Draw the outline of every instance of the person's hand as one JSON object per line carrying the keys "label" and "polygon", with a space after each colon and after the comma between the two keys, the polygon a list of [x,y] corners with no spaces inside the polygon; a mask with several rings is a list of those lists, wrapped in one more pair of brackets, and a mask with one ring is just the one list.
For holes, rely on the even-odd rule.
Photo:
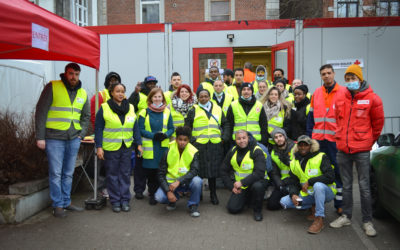
{"label": "person's hand", "polygon": [[42,150],[45,150],[45,146],[46,146],[45,140],[37,140],[36,143],[37,147]]}
{"label": "person's hand", "polygon": [[160,141],[162,141],[168,138],[169,137],[165,134],[167,133],[162,133]]}
{"label": "person's hand", "polygon": [[174,192],[179,185],[180,185],[180,181],[175,181],[175,182],[169,185],[169,190],[172,192]]}
{"label": "person's hand", "polygon": [[297,195],[293,195],[292,197],[292,201],[295,206],[298,206],[298,201],[296,200],[300,197]]}
{"label": "person's hand", "polygon": [[161,132],[156,132],[154,135],[153,139],[156,141],[162,141],[163,135],[163,133]]}
{"label": "person's hand", "polygon": [[242,188],[241,190],[242,185],[240,181],[239,182],[235,182],[232,191],[234,194],[240,194],[242,190]]}
{"label": "person's hand", "polygon": [[143,150],[142,145],[138,145],[138,148],[137,148],[139,152],[138,157],[142,157],[143,153]]}
{"label": "person's hand", "polygon": [[306,193],[307,193],[307,188],[308,190],[309,185],[308,181],[304,183],[302,187],[302,191]]}
{"label": "person's hand", "polygon": [[174,193],[170,191],[167,192],[167,197],[169,202],[173,203],[177,201],[177,199]]}
{"label": "person's hand", "polygon": [[138,93],[141,91],[141,84],[143,84],[139,81],[138,83],[137,81],[137,84],[135,88],[135,92]]}
{"label": "person's hand", "polygon": [[97,148],[97,155],[99,159],[104,160],[104,152],[102,148]]}

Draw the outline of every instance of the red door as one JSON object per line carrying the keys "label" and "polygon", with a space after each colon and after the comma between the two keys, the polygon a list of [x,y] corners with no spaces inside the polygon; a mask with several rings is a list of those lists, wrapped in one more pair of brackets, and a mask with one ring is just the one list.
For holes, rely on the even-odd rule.
{"label": "red door", "polygon": [[271,61],[272,69],[271,76],[273,71],[276,68],[280,68],[284,70],[285,74],[285,76],[288,80],[289,84],[291,84],[294,78],[294,41],[290,41],[275,45],[271,47]]}
{"label": "red door", "polygon": [[224,47],[222,48],[193,48],[193,90],[196,91],[200,83],[204,81],[209,69],[211,65],[216,65],[220,70],[221,78],[222,80],[222,74],[223,70],[227,68],[232,69],[233,65],[233,47]]}

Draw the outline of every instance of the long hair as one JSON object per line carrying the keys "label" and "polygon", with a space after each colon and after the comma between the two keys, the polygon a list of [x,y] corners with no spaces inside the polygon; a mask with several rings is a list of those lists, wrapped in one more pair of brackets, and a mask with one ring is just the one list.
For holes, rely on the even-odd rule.
{"label": "long hair", "polygon": [[165,97],[161,88],[156,88],[158,87],[154,88],[153,88],[148,95],[147,100],[147,104],[149,107],[152,103],[152,97],[156,94],[160,92],[163,98],[163,104],[166,104]]}
{"label": "long hair", "polygon": [[277,87],[273,86],[274,87],[269,88],[262,96],[260,99],[261,103],[265,106],[264,104],[268,101],[269,101],[269,96],[272,91],[276,90],[278,93],[278,100],[281,104],[281,110],[284,109],[285,111],[285,118],[286,118],[290,117],[291,109],[291,104],[285,99],[283,97],[281,94],[281,93]]}

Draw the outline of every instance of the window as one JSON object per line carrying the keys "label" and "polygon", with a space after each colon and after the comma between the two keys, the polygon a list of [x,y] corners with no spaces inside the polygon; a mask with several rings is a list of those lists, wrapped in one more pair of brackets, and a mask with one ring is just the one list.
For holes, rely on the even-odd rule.
{"label": "window", "polygon": [[70,2],[72,3],[71,9],[72,21],[79,26],[88,26],[88,0],[74,0]]}
{"label": "window", "polygon": [[359,1],[357,0],[338,0],[337,3],[337,17],[358,17]]}
{"label": "window", "polygon": [[210,21],[229,21],[230,19],[230,11],[231,13],[230,6],[230,1],[222,0],[211,0],[210,5]]}
{"label": "window", "polygon": [[400,16],[400,11],[399,4],[400,6],[399,0],[388,0],[382,1],[382,0],[378,2],[377,15],[380,16]]}
{"label": "window", "polygon": [[151,23],[160,23],[160,12],[161,14],[160,5],[160,1],[158,0],[140,0],[141,18],[141,22],[142,24]]}

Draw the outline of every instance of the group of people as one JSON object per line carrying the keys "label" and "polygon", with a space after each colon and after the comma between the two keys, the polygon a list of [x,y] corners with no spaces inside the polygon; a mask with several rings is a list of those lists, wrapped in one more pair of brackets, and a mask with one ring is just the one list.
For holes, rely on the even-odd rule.
{"label": "group of people", "polygon": [[[306,85],[297,78],[289,85],[282,69],[274,69],[274,82],[267,81],[267,69],[263,66],[258,66],[255,73],[251,73],[252,64],[245,63],[245,69],[225,70],[222,78],[217,67],[211,67],[205,81],[201,83],[195,94],[189,85],[182,83],[180,73],[172,73],[170,89],[164,92],[157,86],[158,80],[150,75],[137,84],[133,93],[127,99],[125,86],[117,73],[111,72],[106,76],[105,89],[98,93],[99,104],[97,114],[93,96],[91,106],[97,155],[106,169],[106,185],[113,212],[130,211],[130,193],[131,157],[133,149],[137,158],[133,173],[135,198],[142,199],[147,184],[149,204],[167,203],[167,210],[174,210],[181,195],[190,193],[187,205],[191,216],[200,217],[199,204],[203,197],[203,178],[208,180],[211,204],[218,205],[217,178],[221,178],[224,184],[231,192],[227,208],[232,215],[243,211],[246,206],[252,207],[255,221],[263,220],[262,209],[266,191],[270,186],[273,190],[267,199],[267,209],[274,210],[285,208],[310,209],[311,213],[307,218],[313,221],[307,232],[315,234],[320,232],[324,226],[324,204],[334,199],[339,218],[329,225],[335,228],[350,225],[352,212],[352,167],[355,162],[359,177],[364,230],[368,236],[375,236],[376,232],[372,223],[371,198],[369,186],[369,151],[381,132],[384,121],[382,102],[363,78],[362,69],[357,65],[348,66],[344,78],[344,87],[336,83],[334,68],[329,64],[321,66],[320,73],[323,84],[311,96]],[[80,66],[73,63],[67,65],[60,81],[52,81],[45,87],[37,105],[36,114],[37,146],[46,150],[49,161],[50,191],[55,217],[66,217],[66,210],[78,211],[82,209],[71,204],[70,195],[73,169],[80,141],[86,133],[90,117],[88,99],[79,79]]]}

